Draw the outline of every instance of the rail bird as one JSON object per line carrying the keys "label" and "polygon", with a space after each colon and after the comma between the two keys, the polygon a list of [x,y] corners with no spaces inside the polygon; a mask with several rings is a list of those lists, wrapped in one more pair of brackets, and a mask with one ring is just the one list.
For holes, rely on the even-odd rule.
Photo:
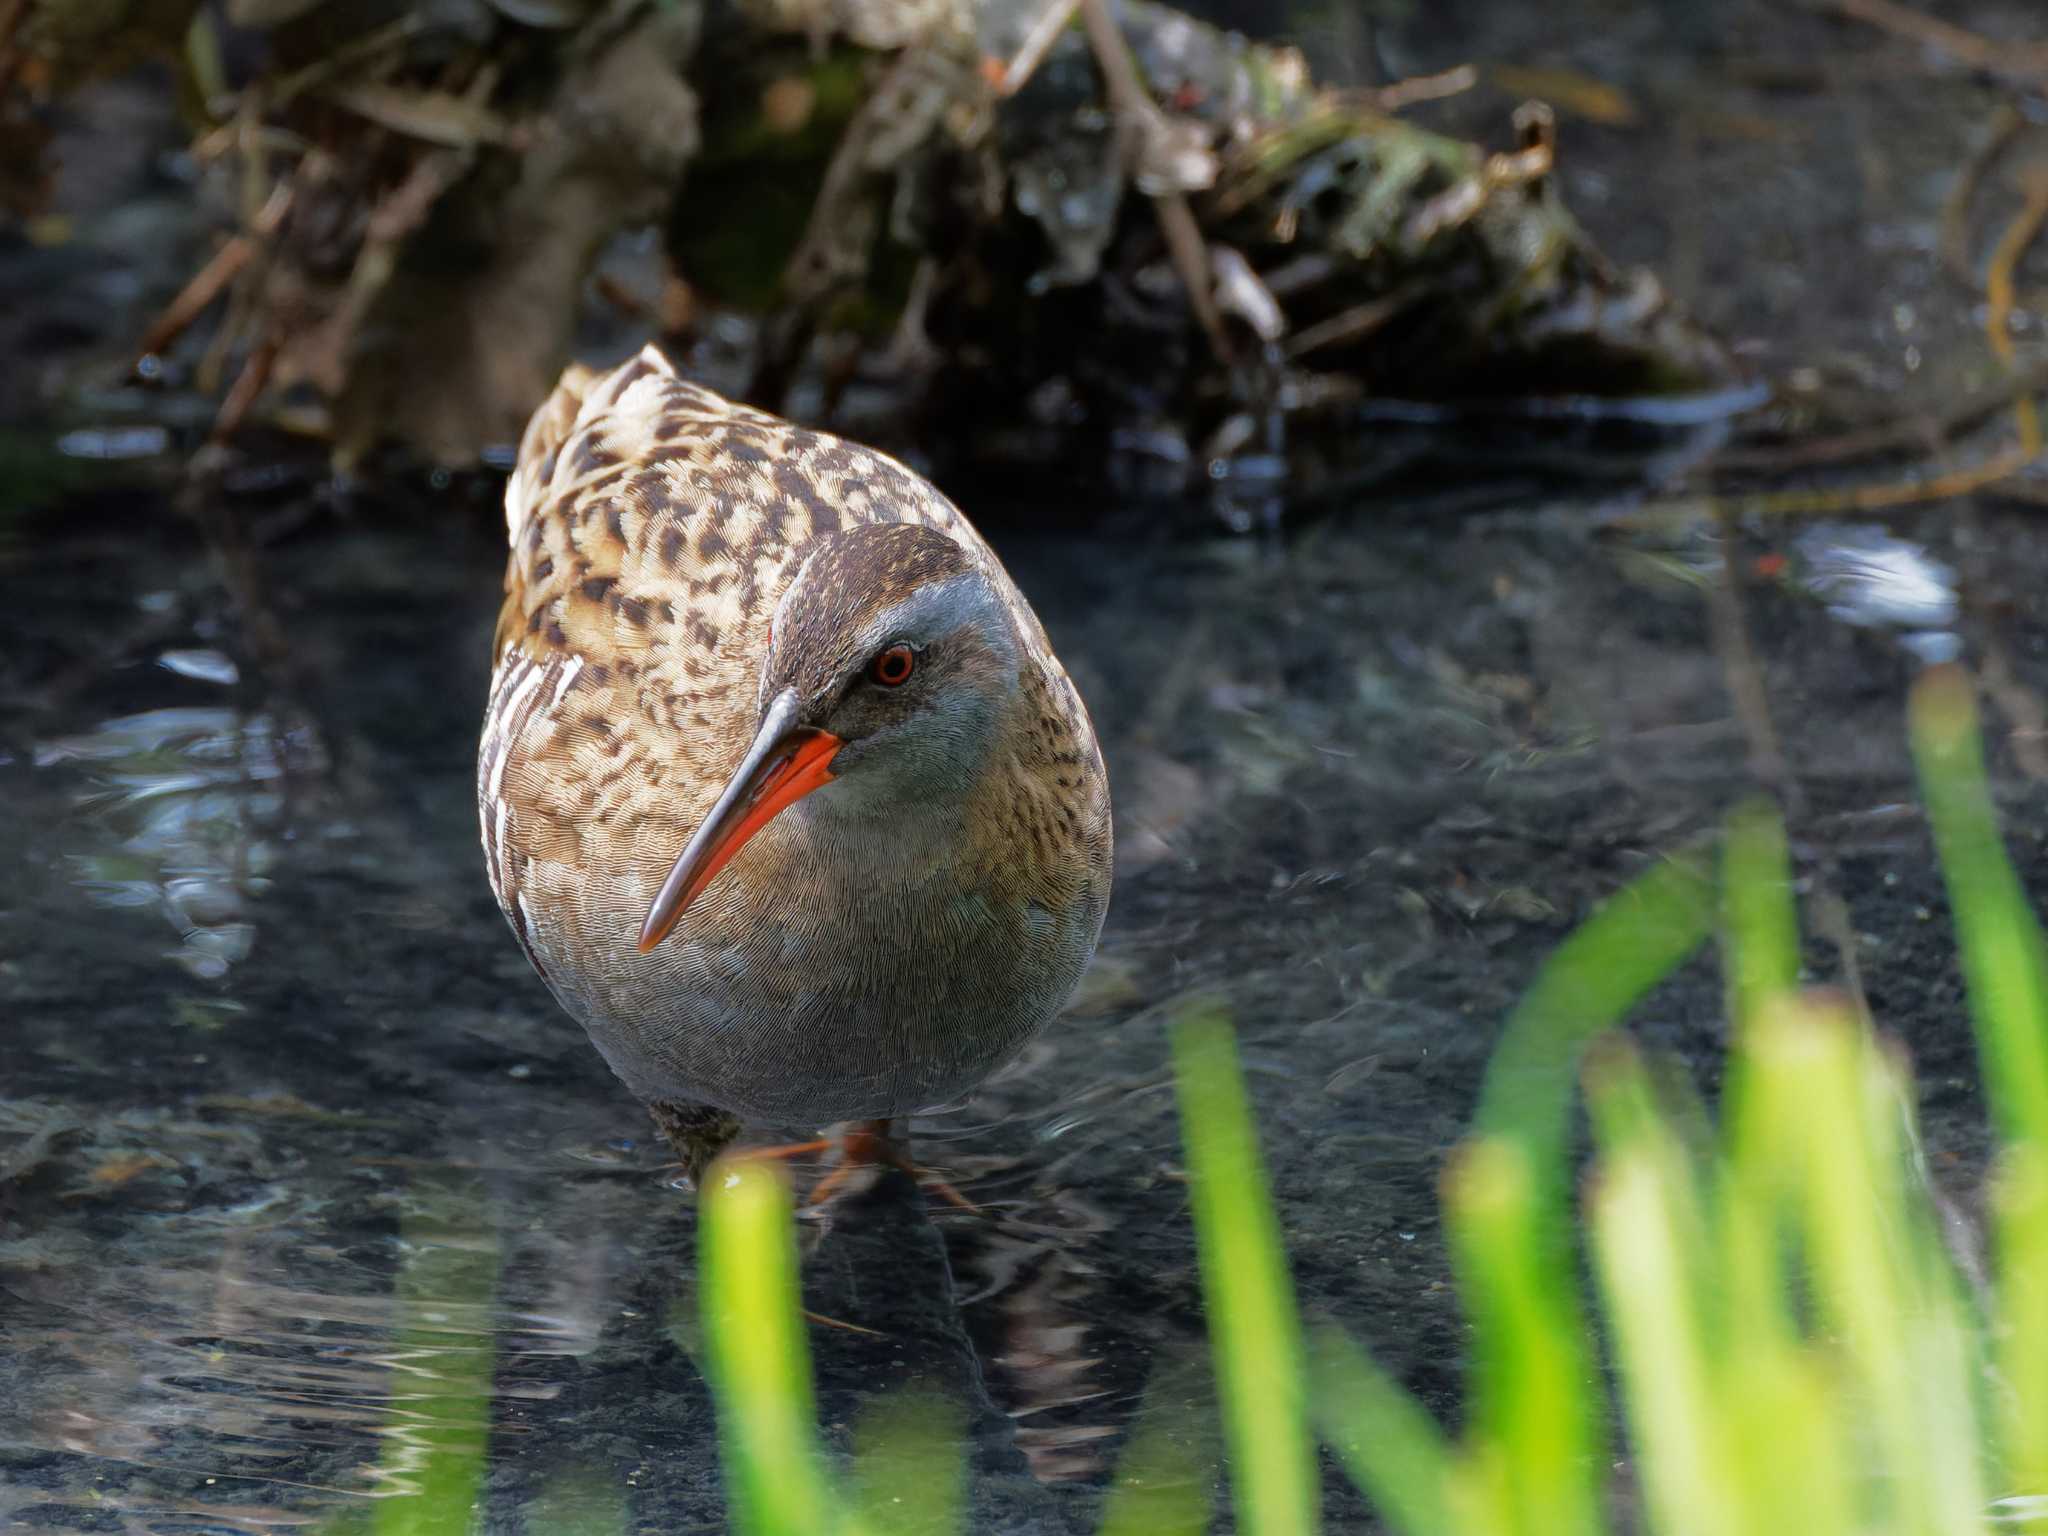
{"label": "rail bird", "polygon": [[1108,783],[1089,714],[1033,611],[995,555],[958,509],[920,475],[886,455],[732,402],[689,382],[653,346],[608,373],[572,366],[528,426],[505,494],[510,554],[476,780],[483,846],[496,899],[533,967],[668,1137],[692,1180],[748,1121],[819,1128],[850,1122],[848,1154],[892,1146],[886,1122],[957,1099],[1018,1053],[1069,998],[1098,940],[1111,887],[1112,837]]}

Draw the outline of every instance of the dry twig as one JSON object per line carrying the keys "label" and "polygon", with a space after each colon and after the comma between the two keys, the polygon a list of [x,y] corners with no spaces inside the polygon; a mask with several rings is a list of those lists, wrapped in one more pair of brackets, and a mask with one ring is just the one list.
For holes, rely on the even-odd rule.
{"label": "dry twig", "polygon": [[2044,360],[1936,416],[1911,416],[1826,437],[1799,440],[1777,445],[1726,450],[1699,466],[1702,472],[1734,471],[1765,474],[1832,466],[1944,444],[2013,405],[2018,398],[2048,388],[2048,360]]}
{"label": "dry twig", "polygon": [[291,185],[282,182],[277,185],[249,230],[230,237],[149,326],[135,350],[137,360],[162,351],[174,342],[256,255],[261,243],[276,232],[291,204]]}
{"label": "dry twig", "polygon": [[[1191,306],[1217,358],[1228,366],[1234,353],[1212,287],[1212,267],[1200,228],[1183,192],[1168,189],[1152,196],[1171,260],[1188,294]],[[1113,110],[1131,131],[1142,132],[1160,125],[1161,115],[1139,80],[1127,45],[1102,0],[1078,0],[1087,37],[1102,70]]]}
{"label": "dry twig", "polygon": [[1940,216],[1939,248],[1945,267],[1960,284],[1974,291],[1979,284],[1968,253],[1969,209],[1986,172],[2018,134],[2025,120],[2013,103],[2000,103],[1976,141],[1944,198]]}
{"label": "dry twig", "polygon": [[217,415],[210,436],[212,443],[223,443],[233,436],[250,409],[268,385],[281,345],[279,337],[267,335],[255,345],[235,379]]}
{"label": "dry twig", "polygon": [[1477,84],[1479,76],[1473,65],[1465,63],[1434,74],[1406,78],[1366,92],[1368,99],[1379,110],[1390,114],[1419,103],[1447,98],[1467,91]]}
{"label": "dry twig", "polygon": [[2048,44],[2025,44],[1989,38],[1912,9],[1893,0],[1825,0],[1839,14],[1940,51],[1964,65],[1999,77],[2031,84],[2048,78]]}
{"label": "dry twig", "polygon": [[[2017,366],[2010,330],[2017,263],[2048,220],[2048,167],[2035,166],[2026,179],[2026,201],[1995,247],[1986,275],[1987,337],[1992,351],[2009,370]],[[2020,392],[2014,406],[2021,447],[2029,460],[2041,453],[2042,441],[2037,405],[2031,392]]]}
{"label": "dry twig", "polygon": [[1302,327],[1287,338],[1283,349],[1290,360],[1305,357],[1330,347],[1351,344],[1368,338],[1425,296],[1426,285],[1418,281],[1406,284],[1389,293],[1346,309],[1324,319]]}
{"label": "dry twig", "polygon": [[[1996,486],[2028,465],[2033,456],[2016,444],[1971,467],[1880,484],[1809,491],[1776,492],[1745,496],[1714,498],[1710,503],[1739,517],[1778,518],[1819,517],[1875,514],[1943,501]],[[1622,520],[1624,525],[1655,522],[1660,519],[1647,515]]]}
{"label": "dry twig", "polygon": [[[2014,376],[2005,399],[2013,407],[2019,442],[1974,466],[1896,482],[1812,491],[1781,492],[1715,500],[1710,504],[1723,515],[1773,518],[1877,513],[1946,500],[1999,486],[2031,464],[2043,451],[2043,439],[2035,393],[2042,376],[2042,366],[2020,375],[2010,332],[2017,264],[2048,221],[2048,167],[2033,167],[2025,179],[2025,202],[1996,245],[1986,273],[1986,336],[1992,352]],[[1945,421],[1900,423],[1815,444],[1794,445],[1760,464],[1756,453],[1741,461],[1725,456],[1712,467],[1800,467],[1907,446],[1915,437],[1932,431],[1939,438],[1982,413],[1987,402],[1979,401],[1951,412]]]}
{"label": "dry twig", "polygon": [[1081,0],[1051,0],[1007,64],[997,60],[984,61],[984,73],[994,91],[1002,97],[1012,96],[1028,82],[1059,35],[1072,20]]}

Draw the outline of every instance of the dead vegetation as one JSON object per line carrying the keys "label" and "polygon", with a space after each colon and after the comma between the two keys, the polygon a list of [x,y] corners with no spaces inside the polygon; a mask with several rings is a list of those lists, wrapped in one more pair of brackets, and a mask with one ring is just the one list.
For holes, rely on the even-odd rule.
{"label": "dead vegetation", "polygon": [[[2048,488],[2033,474],[2045,446],[2036,395],[2048,380],[2042,362],[2023,362],[2014,343],[2016,311],[2048,311],[2048,292],[2021,293],[2017,274],[2048,220],[2048,141],[2021,103],[2048,83],[2048,43],[1989,38],[1891,0],[1821,0],[1822,8],[1922,49],[1928,67],[1965,69],[1995,79],[2016,95],[1994,109],[1954,174],[1940,213],[1939,256],[1950,280],[1983,299],[1983,335],[2005,378],[2002,385],[1933,413],[1919,412],[1870,427],[1779,443],[1739,445],[1702,460],[1697,473],[1708,478],[1820,469],[1901,457],[1916,462],[1905,475],[1835,486],[1754,492],[1652,505],[1632,521],[1655,526],[1687,521],[1705,508],[1726,522],[1881,515],[1985,492],[2016,500],[2048,502]],[[2013,422],[2012,440],[1958,461],[1957,448],[1969,433],[2008,410]],[[1992,170],[2012,161],[2019,205],[2002,209],[1986,189]]]}
{"label": "dead vegetation", "polygon": [[[584,305],[612,303],[684,352],[731,312],[757,324],[751,396],[778,404],[799,377],[816,380],[821,415],[854,377],[888,382],[931,439],[979,456],[1029,455],[1046,436],[1137,431],[1177,443],[1184,466],[1282,448],[1289,422],[1391,391],[1440,400],[1712,390],[1737,377],[1725,351],[1672,306],[1651,276],[1612,270],[1559,201],[1550,114],[1533,103],[1516,115],[1514,142],[1494,150],[1425,132],[1396,115],[1411,102],[1470,85],[1470,69],[1372,92],[1320,89],[1292,50],[1255,44],[1133,0],[242,0],[0,0],[0,82],[20,123],[86,75],[156,57],[175,69],[208,187],[227,215],[220,245],[137,348],[186,362],[220,402],[219,435],[261,416],[328,434],[344,464],[393,437],[447,464],[507,443],[569,353]],[[599,255],[632,231],[659,230],[660,266],[635,281],[591,277]],[[4,169],[17,204],[35,197],[33,155]]]}

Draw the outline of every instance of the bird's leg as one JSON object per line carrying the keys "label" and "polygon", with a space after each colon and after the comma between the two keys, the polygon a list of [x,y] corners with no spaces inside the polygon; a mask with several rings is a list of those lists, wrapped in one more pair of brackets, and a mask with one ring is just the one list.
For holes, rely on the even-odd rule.
{"label": "bird's leg", "polygon": [[694,1188],[699,1184],[704,1170],[739,1134],[742,1123],[732,1114],[706,1106],[668,1102],[652,1102],[648,1106],[652,1118],[681,1161],[684,1174]]}
{"label": "bird's leg", "polygon": [[891,1120],[878,1119],[849,1122],[836,1139],[839,1156],[837,1164],[812,1190],[804,1206],[805,1212],[817,1213],[848,1192],[848,1182],[857,1171],[885,1165],[899,1169],[921,1187],[928,1188],[958,1208],[972,1212],[979,1210],[946,1181],[917,1165],[906,1150],[891,1134]]}
{"label": "bird's leg", "polygon": [[[850,1121],[831,1134],[805,1141],[746,1148],[738,1155],[766,1160],[790,1160],[828,1152],[837,1153],[835,1164],[813,1188],[801,1209],[813,1214],[853,1192],[854,1175],[883,1166],[896,1168],[959,1209],[972,1212],[980,1210],[948,1182],[918,1165],[892,1133],[890,1119]],[[738,1131],[738,1122],[720,1112],[692,1106],[653,1105],[654,1116],[684,1160],[694,1184],[704,1166],[721,1151]],[[709,1117],[718,1117],[708,1136],[700,1127]],[[681,1129],[672,1129],[670,1117],[677,1119]],[[693,1155],[700,1159],[692,1170]]]}

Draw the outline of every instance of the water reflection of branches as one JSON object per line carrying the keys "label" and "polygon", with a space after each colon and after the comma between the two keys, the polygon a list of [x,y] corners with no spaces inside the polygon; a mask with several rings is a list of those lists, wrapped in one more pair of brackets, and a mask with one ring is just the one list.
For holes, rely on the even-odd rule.
{"label": "water reflection of branches", "polygon": [[255,939],[254,905],[268,887],[278,839],[288,819],[291,775],[320,767],[324,754],[309,726],[284,725],[267,713],[246,713],[229,705],[165,709],[109,720],[89,731],[43,742],[35,755],[41,770],[77,765],[83,780],[74,798],[82,821],[91,831],[89,844],[71,856],[77,879],[96,903],[112,907],[156,907],[180,936],[180,947],[169,955],[200,979],[219,979],[249,954]]}

